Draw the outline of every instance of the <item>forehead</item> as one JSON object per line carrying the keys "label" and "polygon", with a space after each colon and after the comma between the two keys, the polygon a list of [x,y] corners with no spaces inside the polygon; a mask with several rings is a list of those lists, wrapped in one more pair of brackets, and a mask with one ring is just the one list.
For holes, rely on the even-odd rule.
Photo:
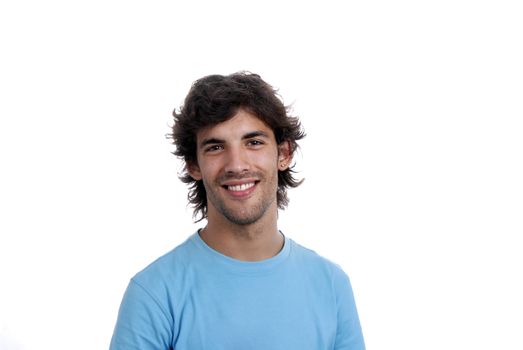
{"label": "forehead", "polygon": [[228,140],[241,139],[246,135],[258,131],[260,131],[268,135],[272,139],[274,140],[274,134],[270,126],[253,114],[247,111],[240,109],[232,118],[218,124],[201,129],[197,134],[197,141],[199,145],[203,139],[215,138],[226,141]]}

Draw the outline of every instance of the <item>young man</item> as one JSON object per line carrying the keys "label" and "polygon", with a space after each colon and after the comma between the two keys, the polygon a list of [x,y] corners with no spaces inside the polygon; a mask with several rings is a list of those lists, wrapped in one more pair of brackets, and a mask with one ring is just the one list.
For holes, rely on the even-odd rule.
{"label": "young man", "polygon": [[215,75],[204,77],[194,83],[179,112],[175,111],[172,137],[176,148],[175,154],[183,159],[186,166],[181,179],[190,186],[189,201],[194,207],[197,220],[207,219],[206,226],[189,237],[187,241],[154,262],[132,278],[123,299],[111,344],[111,350],[201,350],[258,350],[315,350],[332,349],[361,350],[365,347],[351,287],[347,276],[338,266],[299,245],[279,231],[277,225],[278,208],[283,209],[288,203],[286,188],[298,186],[301,182],[295,179],[291,164],[298,140],[304,137],[299,120],[290,115],[273,88],[256,75],[242,72],[226,76]]}

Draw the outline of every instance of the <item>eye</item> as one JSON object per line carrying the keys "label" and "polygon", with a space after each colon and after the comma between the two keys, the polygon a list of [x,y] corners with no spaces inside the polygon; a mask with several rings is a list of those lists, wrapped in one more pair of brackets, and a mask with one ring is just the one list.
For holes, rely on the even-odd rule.
{"label": "eye", "polygon": [[264,144],[264,142],[260,140],[254,139],[248,141],[248,145],[253,146],[260,146]]}
{"label": "eye", "polygon": [[217,145],[212,145],[206,148],[205,151],[206,152],[216,152],[222,149],[223,149],[223,145],[215,144]]}

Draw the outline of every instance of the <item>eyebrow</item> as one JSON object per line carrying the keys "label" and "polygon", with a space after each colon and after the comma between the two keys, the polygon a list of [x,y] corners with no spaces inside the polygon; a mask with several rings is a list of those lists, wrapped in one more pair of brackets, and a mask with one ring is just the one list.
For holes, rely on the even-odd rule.
{"label": "eyebrow", "polygon": [[242,137],[242,141],[243,140],[249,139],[257,137],[269,138],[269,136],[266,132],[259,130],[260,131],[254,131],[246,134]]}
{"label": "eyebrow", "polygon": [[[255,131],[254,131],[244,134],[241,139],[245,140],[258,137],[267,138],[269,138],[268,132],[267,134],[266,132],[259,130]],[[225,143],[225,140],[220,139],[213,137],[205,139],[200,143],[200,147],[203,147],[207,145],[216,144],[221,144]]]}
{"label": "eyebrow", "polygon": [[200,143],[200,147],[203,147],[207,145],[214,144],[218,144],[223,143],[226,141],[215,138],[207,138],[209,139],[205,139]]}

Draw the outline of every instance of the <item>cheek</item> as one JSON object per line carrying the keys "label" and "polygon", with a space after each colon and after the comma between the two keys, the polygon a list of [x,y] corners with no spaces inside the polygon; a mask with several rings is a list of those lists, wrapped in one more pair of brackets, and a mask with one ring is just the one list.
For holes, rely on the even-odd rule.
{"label": "cheek", "polygon": [[205,167],[201,168],[202,172],[202,178],[205,179],[211,179],[217,176],[217,167],[210,165],[206,165]]}
{"label": "cheek", "polygon": [[258,156],[259,165],[263,163],[263,167],[268,168],[277,167],[278,161],[278,153],[277,149],[270,150],[272,151],[261,153]]}
{"label": "cheek", "polygon": [[258,162],[260,166],[266,173],[271,174],[277,174],[278,172],[278,159],[275,157],[270,156],[272,157],[265,157]]}

